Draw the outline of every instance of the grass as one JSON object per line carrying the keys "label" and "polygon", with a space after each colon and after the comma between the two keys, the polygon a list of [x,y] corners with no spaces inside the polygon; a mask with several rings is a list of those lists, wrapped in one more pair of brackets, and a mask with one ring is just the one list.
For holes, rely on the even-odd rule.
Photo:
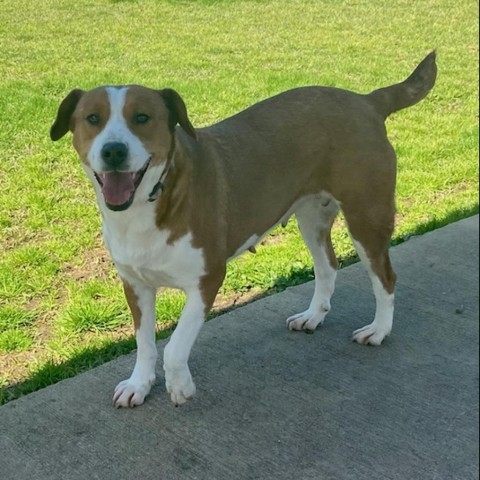
{"label": "grass", "polygon": [[[74,87],[90,88],[100,84],[140,83],[160,88],[166,86],[176,88],[185,98],[193,124],[199,127],[217,121],[265,97],[299,85],[324,84],[364,92],[404,79],[430,49],[438,48],[439,77],[433,93],[419,105],[390,118],[387,125],[399,158],[397,226],[393,244],[478,212],[478,12],[475,2],[452,0],[397,1],[379,0],[292,0],[104,1],[43,0],[40,6],[27,0],[3,0],[0,9],[0,72],[0,284],[0,404],[107,361],[134,348],[131,323],[120,286],[100,239],[100,220],[92,192],[67,139],[53,145],[47,135],[60,100]],[[232,263],[217,303],[217,309],[312,279],[311,260],[298,235],[294,221],[286,229],[276,230],[254,256],[248,254]],[[159,337],[168,335],[183,306],[183,295],[163,291],[157,305]],[[343,265],[353,261],[355,255],[340,221],[333,232],[336,251]]]}

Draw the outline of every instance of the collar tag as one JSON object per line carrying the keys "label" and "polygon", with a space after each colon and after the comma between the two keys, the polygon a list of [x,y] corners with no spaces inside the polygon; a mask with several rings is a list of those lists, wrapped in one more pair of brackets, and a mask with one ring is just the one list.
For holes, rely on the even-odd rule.
{"label": "collar tag", "polygon": [[155,201],[157,197],[157,193],[164,190],[164,184],[159,180],[154,186],[152,190],[148,196],[148,201],[151,202]]}

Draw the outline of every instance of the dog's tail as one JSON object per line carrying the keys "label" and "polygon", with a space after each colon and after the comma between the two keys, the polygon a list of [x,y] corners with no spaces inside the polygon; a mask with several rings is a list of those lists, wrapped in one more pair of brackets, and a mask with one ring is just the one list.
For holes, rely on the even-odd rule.
{"label": "dog's tail", "polygon": [[435,83],[437,73],[436,58],[436,52],[432,51],[417,67],[411,75],[403,82],[387,87],[376,90],[367,95],[379,113],[385,118],[397,111],[415,104],[423,99],[433,87]]}

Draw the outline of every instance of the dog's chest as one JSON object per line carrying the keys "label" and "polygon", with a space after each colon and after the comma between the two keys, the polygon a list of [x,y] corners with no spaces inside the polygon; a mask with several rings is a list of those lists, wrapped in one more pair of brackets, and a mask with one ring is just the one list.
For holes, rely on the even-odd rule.
{"label": "dog's chest", "polygon": [[173,243],[168,243],[169,231],[159,230],[155,224],[155,214],[153,206],[149,204],[144,209],[132,208],[116,216],[104,211],[103,228],[104,241],[118,270],[121,277],[128,281],[139,281],[155,288],[164,286],[185,289],[197,285],[200,277],[205,273],[203,250],[192,247],[192,234],[188,233]]}

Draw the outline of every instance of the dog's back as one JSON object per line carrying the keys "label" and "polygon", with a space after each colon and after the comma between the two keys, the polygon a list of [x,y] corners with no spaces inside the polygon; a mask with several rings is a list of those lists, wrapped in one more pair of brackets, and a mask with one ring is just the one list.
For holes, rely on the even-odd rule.
{"label": "dog's back", "polygon": [[[198,139],[189,141],[191,156],[199,158],[194,164],[203,178],[201,193],[207,188],[213,198],[217,188],[226,189],[231,222],[249,223],[252,217],[245,212],[255,212],[257,204],[268,205],[271,211],[256,211],[255,224],[261,223],[260,229],[266,230],[271,227],[272,218],[279,219],[296,199],[320,191],[327,191],[340,201],[344,202],[375,185],[378,190],[393,191],[395,186],[396,157],[387,137],[384,122],[388,114],[416,103],[425,97],[434,84],[436,75],[435,52],[431,52],[404,82],[377,90],[365,95],[337,88],[317,86],[295,88],[259,102],[233,116],[211,126],[197,130]],[[245,189],[234,189],[235,184],[246,185]],[[287,176],[288,193],[284,191]]]}

